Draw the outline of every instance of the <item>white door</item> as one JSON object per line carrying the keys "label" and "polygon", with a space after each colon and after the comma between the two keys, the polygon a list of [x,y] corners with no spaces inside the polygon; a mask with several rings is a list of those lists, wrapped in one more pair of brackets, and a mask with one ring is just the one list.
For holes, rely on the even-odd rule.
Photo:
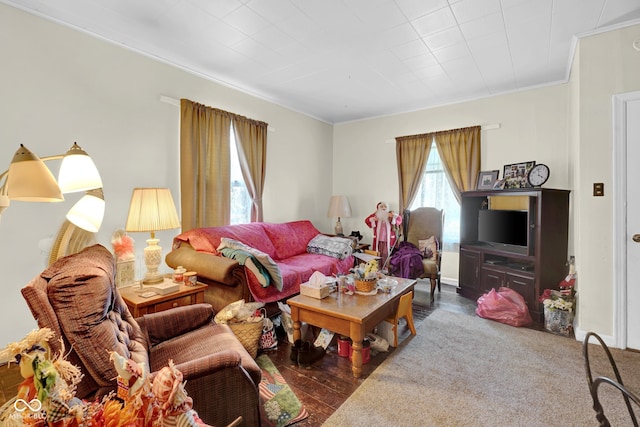
{"label": "white door", "polygon": [[626,216],[627,227],[626,234],[626,263],[627,267],[626,282],[626,311],[626,333],[626,348],[640,350],[640,184],[640,93],[634,92],[635,98],[626,100],[626,111],[620,113],[625,115],[626,126],[621,129],[625,135],[627,155],[626,174],[626,197],[627,201]]}

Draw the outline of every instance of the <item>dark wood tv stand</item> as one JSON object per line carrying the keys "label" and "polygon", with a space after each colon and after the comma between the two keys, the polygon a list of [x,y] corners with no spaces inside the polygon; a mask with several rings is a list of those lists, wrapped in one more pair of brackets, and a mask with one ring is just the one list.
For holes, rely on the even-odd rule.
{"label": "dark wood tv stand", "polygon": [[[543,322],[543,309],[537,298],[546,289],[558,289],[558,284],[567,275],[568,243],[569,190],[564,190],[541,188],[524,188],[520,189],[477,191],[462,192],[461,211],[461,236],[458,293],[468,298],[476,299],[493,288],[497,289],[502,286],[512,288],[524,297],[532,317],[538,323]],[[494,209],[503,209],[526,210],[528,214],[529,230],[527,247],[512,247],[505,245],[478,242],[478,211],[489,208]]]}

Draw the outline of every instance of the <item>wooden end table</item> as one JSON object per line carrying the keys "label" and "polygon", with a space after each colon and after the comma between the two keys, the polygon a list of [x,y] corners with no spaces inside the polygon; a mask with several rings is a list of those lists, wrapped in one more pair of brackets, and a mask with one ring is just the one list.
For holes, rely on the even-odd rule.
{"label": "wooden end table", "polygon": [[194,286],[189,286],[181,284],[178,291],[164,295],[160,294],[147,298],[140,296],[140,289],[138,285],[134,285],[129,287],[119,289],[120,294],[127,305],[134,318],[140,317],[145,314],[155,313],[177,307],[190,305],[204,302],[204,293],[208,286],[205,284],[198,283]]}
{"label": "wooden end table", "polygon": [[352,341],[352,369],[354,377],[360,378],[362,370],[362,343],[367,333],[384,320],[394,315],[397,309],[400,296],[413,290],[416,282],[414,279],[395,278],[399,284],[389,293],[383,293],[379,292],[375,295],[348,295],[335,292],[322,299],[318,299],[303,295],[298,295],[286,301],[291,308],[291,315],[293,322],[293,337],[294,341],[301,338],[301,323],[304,322],[350,337]]}

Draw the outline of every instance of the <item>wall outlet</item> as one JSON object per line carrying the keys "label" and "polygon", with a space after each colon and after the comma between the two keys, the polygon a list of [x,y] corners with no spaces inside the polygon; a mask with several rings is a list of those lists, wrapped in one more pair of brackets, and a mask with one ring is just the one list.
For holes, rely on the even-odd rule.
{"label": "wall outlet", "polygon": [[593,186],[593,196],[595,197],[600,196],[604,196],[604,183],[594,183]]}

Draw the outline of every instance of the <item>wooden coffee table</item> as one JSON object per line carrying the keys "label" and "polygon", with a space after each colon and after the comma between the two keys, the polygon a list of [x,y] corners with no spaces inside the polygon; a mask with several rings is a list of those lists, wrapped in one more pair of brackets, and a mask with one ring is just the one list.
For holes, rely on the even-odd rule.
{"label": "wooden coffee table", "polygon": [[300,326],[302,322],[323,328],[350,337],[352,341],[352,369],[354,377],[360,377],[362,370],[362,343],[367,332],[373,330],[379,323],[395,314],[400,296],[414,289],[416,281],[412,279],[395,278],[399,284],[389,293],[379,292],[375,295],[348,295],[335,292],[323,299],[317,299],[303,295],[297,295],[287,301],[291,309],[291,316],[294,323],[293,337],[294,341],[301,338]]}

